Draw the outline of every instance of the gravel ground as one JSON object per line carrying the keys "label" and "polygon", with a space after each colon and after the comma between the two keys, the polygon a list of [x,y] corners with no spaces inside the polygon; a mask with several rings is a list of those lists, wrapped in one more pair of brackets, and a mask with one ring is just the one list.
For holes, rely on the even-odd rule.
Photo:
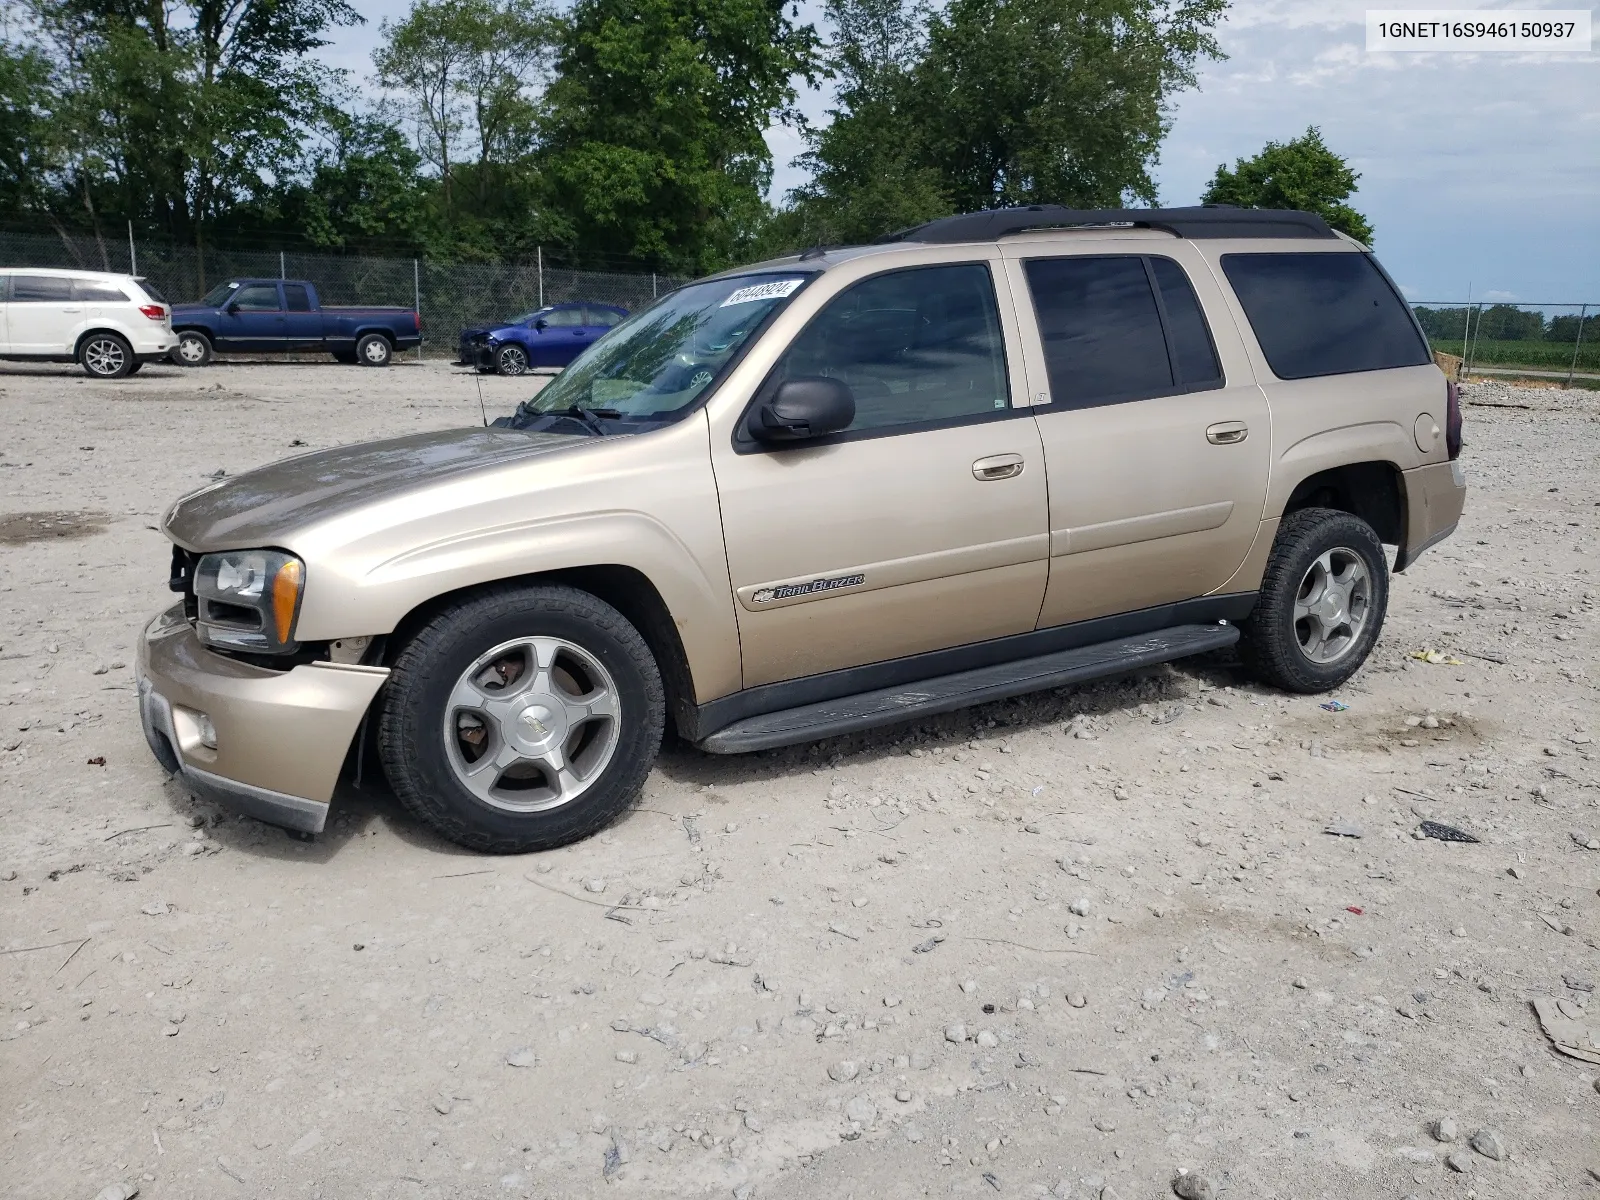
{"label": "gravel ground", "polygon": [[[4,1193],[20,1198],[179,1197],[980,1196],[1545,1197],[1593,1194],[1600,1175],[1600,1068],[1552,1052],[1529,1001],[1554,996],[1590,1022],[1600,964],[1600,766],[1595,763],[1600,396],[1493,384],[1469,388],[1469,507],[1460,532],[1395,581],[1385,636],[1334,712],[1250,685],[1226,655],[802,748],[732,759],[669,748],[628,817],[588,843],[528,858],[475,858],[437,841],[374,788],[342,795],[327,833],[312,845],[198,802],[161,774],[140,738],[130,666],[136,628],[167,599],[161,509],[219,469],[233,473],[308,446],[477,421],[473,378],[434,363],[374,371],[328,364],[154,368],[114,385],[43,367],[0,373],[0,617],[0,946]],[[531,381],[483,380],[488,415],[507,411]],[[1425,817],[1472,831],[1478,845],[1414,839]]]}

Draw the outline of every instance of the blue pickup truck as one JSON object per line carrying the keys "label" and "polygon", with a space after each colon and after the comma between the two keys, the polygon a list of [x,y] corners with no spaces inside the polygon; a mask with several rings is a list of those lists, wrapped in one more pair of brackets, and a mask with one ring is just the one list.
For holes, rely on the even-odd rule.
{"label": "blue pickup truck", "polygon": [[338,361],[373,366],[387,366],[395,352],[421,344],[420,318],[414,310],[396,307],[323,307],[314,286],[307,281],[245,278],[219,283],[197,303],[172,306],[172,325],[179,342],[170,357],[177,365],[198,367],[210,363],[214,352],[328,352]]}

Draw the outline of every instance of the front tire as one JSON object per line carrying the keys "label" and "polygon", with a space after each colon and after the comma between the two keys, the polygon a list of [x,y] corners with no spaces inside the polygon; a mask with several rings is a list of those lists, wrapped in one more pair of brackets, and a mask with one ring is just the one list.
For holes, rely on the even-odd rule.
{"label": "front tire", "polygon": [[501,347],[496,353],[495,360],[496,369],[499,374],[507,376],[521,376],[529,370],[530,360],[527,350],[518,344],[511,343]]}
{"label": "front tire", "polygon": [[179,333],[178,345],[168,356],[175,365],[186,367],[202,367],[211,363],[213,356],[213,347],[208,337],[202,333],[192,330],[186,330]]}
{"label": "front tire", "polygon": [[383,367],[389,365],[392,358],[392,347],[388,339],[380,334],[368,334],[359,339],[356,345],[356,358],[362,365],[372,367]]}
{"label": "front tire", "polygon": [[79,362],[87,374],[96,379],[121,379],[131,372],[135,360],[130,344],[118,334],[107,332],[93,334],[84,340],[79,350]]}
{"label": "front tire", "polygon": [[393,664],[378,730],[381,761],[395,793],[408,810],[450,841],[484,853],[522,853],[555,847],[587,837],[613,820],[637,796],[659,749],[665,721],[664,693],[658,666],[640,634],[616,609],[584,591],[562,586],[498,587],[446,607],[410,638]]}
{"label": "front tire", "polygon": [[1308,508],[1291,513],[1280,523],[1254,611],[1241,626],[1241,648],[1245,664],[1258,679],[1288,691],[1302,693],[1327,692],[1345,682],[1363,665],[1380,633],[1386,612],[1389,570],[1382,544],[1369,524],[1349,513],[1325,508]]}

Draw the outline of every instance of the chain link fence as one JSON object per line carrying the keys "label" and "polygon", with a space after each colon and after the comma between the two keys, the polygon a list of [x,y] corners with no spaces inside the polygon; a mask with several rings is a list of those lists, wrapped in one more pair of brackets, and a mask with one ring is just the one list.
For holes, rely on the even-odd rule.
{"label": "chain link fence", "polygon": [[124,272],[149,278],[170,303],[198,300],[210,286],[235,277],[309,279],[324,304],[400,306],[421,313],[426,355],[454,357],[460,328],[496,323],[545,305],[573,301],[594,301],[636,311],[689,279],[659,274],[582,271],[544,266],[541,255],[532,263],[440,263],[421,260],[308,253],[298,250],[205,250],[203,256],[192,247],[70,234],[52,235],[0,231],[0,265],[46,267]]}
{"label": "chain link fence", "polygon": [[1600,381],[1600,304],[1413,301],[1412,308],[1434,348],[1462,359],[1462,374],[1474,372],[1558,379],[1570,386],[1577,379],[1589,384]]}

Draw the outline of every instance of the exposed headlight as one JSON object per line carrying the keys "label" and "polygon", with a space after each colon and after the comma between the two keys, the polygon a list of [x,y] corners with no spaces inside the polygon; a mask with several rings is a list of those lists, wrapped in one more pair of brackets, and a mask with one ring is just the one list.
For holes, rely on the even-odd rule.
{"label": "exposed headlight", "polygon": [[298,558],[277,550],[252,550],[203,555],[195,568],[194,590],[197,602],[197,629],[202,641],[214,646],[265,654],[291,653],[296,647],[292,635],[304,582],[304,565]]}

